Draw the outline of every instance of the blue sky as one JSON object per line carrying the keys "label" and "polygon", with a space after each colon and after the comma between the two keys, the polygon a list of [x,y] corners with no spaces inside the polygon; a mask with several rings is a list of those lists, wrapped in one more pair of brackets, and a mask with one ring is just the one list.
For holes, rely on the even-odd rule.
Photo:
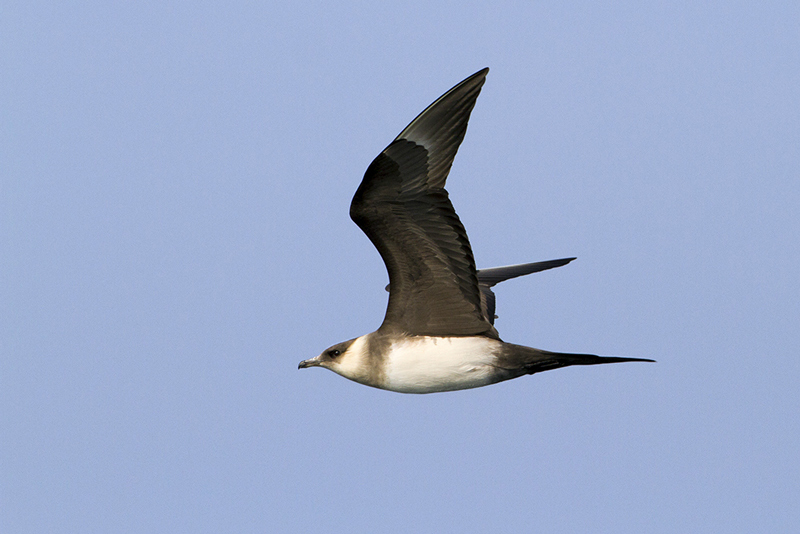
{"label": "blue sky", "polygon": [[[800,4],[793,2],[435,2],[371,3],[285,2],[34,2],[7,3],[0,19],[0,181],[0,530],[10,533],[45,532],[790,532],[800,530],[800,397],[798,393],[800,292]],[[451,198],[468,231],[479,268],[577,255],[571,265],[499,285],[497,327],[504,340],[551,350],[653,358],[659,363],[569,368],[469,391],[415,397],[371,389],[318,369],[297,371],[297,363],[332,344],[376,329],[384,314],[386,274],[377,252],[348,216],[349,202],[368,164],[422,109],[453,85],[484,66],[491,68],[448,182]]]}

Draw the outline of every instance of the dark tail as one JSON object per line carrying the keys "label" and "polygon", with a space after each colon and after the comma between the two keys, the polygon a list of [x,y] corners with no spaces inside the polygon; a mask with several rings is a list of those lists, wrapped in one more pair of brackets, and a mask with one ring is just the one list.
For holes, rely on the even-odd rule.
{"label": "dark tail", "polygon": [[587,354],[561,353],[542,350],[506,343],[504,347],[504,352],[498,361],[499,367],[518,375],[531,374],[576,365],[591,365],[628,362],[656,362],[651,359],[624,357],[610,357]]}

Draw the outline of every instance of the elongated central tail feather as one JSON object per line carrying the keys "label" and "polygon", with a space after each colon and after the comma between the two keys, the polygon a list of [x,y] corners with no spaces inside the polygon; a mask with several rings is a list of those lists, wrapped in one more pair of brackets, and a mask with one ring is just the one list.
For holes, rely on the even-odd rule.
{"label": "elongated central tail feather", "polygon": [[563,353],[547,351],[524,346],[506,343],[502,354],[498,361],[498,367],[517,376],[545,371],[575,365],[591,365],[628,362],[656,362],[651,359],[625,357],[612,357],[589,354]]}

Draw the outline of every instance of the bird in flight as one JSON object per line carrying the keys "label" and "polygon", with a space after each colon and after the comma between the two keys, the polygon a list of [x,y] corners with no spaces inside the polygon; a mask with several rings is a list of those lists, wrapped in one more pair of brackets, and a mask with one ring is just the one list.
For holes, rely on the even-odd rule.
{"label": "bird in flight", "polygon": [[452,88],[418,115],[370,164],[350,206],[350,216],[379,251],[389,273],[389,299],[384,321],[376,331],[332,346],[316,357],[300,362],[299,368],[324,367],[361,384],[402,393],[429,393],[475,388],[539,372],[570,366],[653,360],[554,352],[503,342],[494,326],[495,299],[491,287],[503,280],[568,264],[573,258],[477,270],[465,230],[450,201],[444,184],[466,131],[468,120],[489,69],[484,68]]}

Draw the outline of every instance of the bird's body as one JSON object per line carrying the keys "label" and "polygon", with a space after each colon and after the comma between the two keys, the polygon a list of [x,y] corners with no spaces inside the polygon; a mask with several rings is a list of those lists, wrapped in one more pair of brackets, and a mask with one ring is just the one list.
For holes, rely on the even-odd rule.
{"label": "bird's body", "polygon": [[492,365],[496,353],[502,350],[503,342],[484,336],[400,336],[392,340],[387,339],[378,331],[354,339],[347,351],[349,357],[342,360],[341,374],[358,382],[383,389],[406,393],[425,393],[473,388],[495,383],[496,370]]}
{"label": "bird's body", "polygon": [[454,87],[423,111],[370,165],[351,203],[350,215],[378,249],[388,271],[390,296],[384,321],[378,331],[332,346],[315,358],[301,362],[299,367],[322,366],[361,384],[404,393],[426,393],[475,388],[524,375],[566,366],[648,360],[579,354],[556,353],[503,342],[494,327],[495,299],[490,287],[503,280],[564,265],[575,258],[570,258],[477,271],[466,232],[454,210],[444,187],[453,159],[466,131],[468,119],[489,70],[483,69]]}

